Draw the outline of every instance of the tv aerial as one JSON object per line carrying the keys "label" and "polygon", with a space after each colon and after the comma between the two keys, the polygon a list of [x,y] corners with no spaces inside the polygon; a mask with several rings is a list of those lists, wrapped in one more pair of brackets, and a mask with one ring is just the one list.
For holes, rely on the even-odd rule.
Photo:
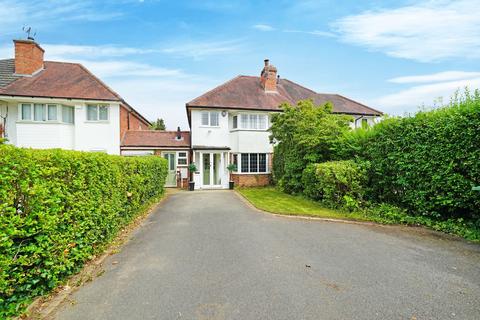
{"label": "tv aerial", "polygon": [[28,40],[32,40],[33,42],[35,35],[36,37],[36,32],[34,32],[30,26],[26,26],[26,25],[22,27],[22,30],[27,34],[27,38]]}

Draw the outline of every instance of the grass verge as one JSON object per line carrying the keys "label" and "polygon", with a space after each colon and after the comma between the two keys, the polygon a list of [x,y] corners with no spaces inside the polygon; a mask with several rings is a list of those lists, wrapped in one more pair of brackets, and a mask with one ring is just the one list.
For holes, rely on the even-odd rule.
{"label": "grass verge", "polygon": [[342,219],[366,221],[367,220],[361,213],[347,213],[336,210],[326,208],[319,203],[298,195],[291,195],[284,193],[273,187],[264,187],[260,188],[240,188],[236,190],[256,207],[261,210],[273,213],[280,214],[298,216],[318,217],[323,218]]}
{"label": "grass verge", "polygon": [[273,187],[264,187],[260,188],[240,188],[236,190],[253,205],[257,208],[271,213],[295,216],[301,216],[358,221],[368,221],[383,224],[398,224],[416,226],[421,226],[438,231],[459,236],[464,238],[473,242],[480,242],[480,229],[479,222],[467,221],[460,219],[437,220],[422,216],[416,216],[410,215],[404,210],[385,204],[378,205],[357,211],[349,212],[327,208],[320,203],[304,197],[300,195],[289,195]]}

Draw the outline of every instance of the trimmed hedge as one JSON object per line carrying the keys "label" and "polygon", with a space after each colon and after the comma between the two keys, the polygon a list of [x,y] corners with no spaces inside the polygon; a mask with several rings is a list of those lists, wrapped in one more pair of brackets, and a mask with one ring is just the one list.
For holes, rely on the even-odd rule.
{"label": "trimmed hedge", "polygon": [[303,172],[302,181],[304,188],[303,192],[306,196],[319,201],[330,207],[337,208],[344,208],[350,210],[358,209],[363,200],[365,191],[364,187],[367,181],[367,163],[359,164],[352,160],[344,161],[332,161],[316,164],[309,164]]}
{"label": "trimmed hedge", "polygon": [[450,106],[427,112],[420,112],[410,117],[386,119],[370,129],[353,131],[336,147],[340,159],[351,159],[355,158],[369,161],[371,165],[369,172],[369,199],[375,202],[392,204],[407,209],[410,214],[440,219],[459,218],[472,219],[480,226],[480,193],[472,190],[473,186],[480,185],[480,94],[477,90],[473,96],[468,94],[452,103]]}
{"label": "trimmed hedge", "polygon": [[85,262],[101,251],[116,235],[118,231],[163,194],[167,167],[166,160],[159,157],[141,157],[129,158],[98,153],[89,153],[60,150],[40,150],[22,149],[6,145],[0,147],[0,319],[20,313],[33,297],[47,293],[61,281],[79,270]]}

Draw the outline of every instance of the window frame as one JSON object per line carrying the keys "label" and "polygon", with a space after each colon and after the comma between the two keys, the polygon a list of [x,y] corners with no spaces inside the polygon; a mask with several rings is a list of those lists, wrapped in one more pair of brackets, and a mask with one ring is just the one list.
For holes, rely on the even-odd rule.
{"label": "window frame", "polygon": [[[177,154],[177,166],[187,166],[188,164],[188,151],[178,151]],[[185,163],[180,163],[180,160],[185,160]],[[185,153],[185,156],[181,156],[182,153]]]}
{"label": "window frame", "polygon": [[[85,113],[86,111],[86,122],[105,123],[109,122],[110,118],[110,105],[100,104],[86,104]],[[89,108],[93,107],[97,108],[96,109],[96,119],[89,119]],[[107,117],[106,119],[100,119],[100,110],[101,108],[105,108]]]}
{"label": "window frame", "polygon": [[[19,103],[19,116],[18,121],[28,123],[40,123],[47,124],[45,123],[64,124],[75,124],[74,111],[74,106],[68,106],[56,103],[29,103]],[[67,122],[63,121],[63,108],[73,108],[73,122]],[[42,120],[35,120],[35,106],[43,106],[43,115]],[[24,118],[24,108],[28,106],[30,110],[28,111],[29,119]],[[50,119],[54,113],[55,115],[55,119]],[[53,106],[55,111],[55,113],[51,112]]]}
{"label": "window frame", "polygon": [[[268,163],[269,155],[268,153],[237,153],[233,156],[237,156],[237,169],[236,173],[243,174],[270,174]],[[265,162],[265,171],[260,171],[261,166],[260,159],[264,156]],[[252,158],[256,158],[256,164],[253,168],[256,168],[257,171],[252,171],[252,163],[251,164]],[[247,159],[247,169],[244,165],[245,160],[243,159]],[[252,157],[253,154],[256,157]]]}
{"label": "window frame", "polygon": [[[269,121],[268,114],[264,113],[249,113],[241,112],[233,117],[232,130],[255,131],[268,131],[268,125]],[[237,120],[235,124],[235,116]]]}
{"label": "window frame", "polygon": [[[220,127],[220,112],[218,111],[208,111],[202,110],[204,111],[201,111],[200,125],[201,127],[218,128]],[[216,125],[212,125],[212,116],[215,115],[216,115],[216,119],[217,123]],[[205,114],[207,117],[207,124],[204,123],[205,117],[204,119]]]}

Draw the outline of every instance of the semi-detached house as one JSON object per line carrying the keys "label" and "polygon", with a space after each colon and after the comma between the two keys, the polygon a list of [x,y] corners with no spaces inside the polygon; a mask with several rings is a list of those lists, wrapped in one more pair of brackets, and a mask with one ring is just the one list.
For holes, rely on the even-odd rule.
{"label": "semi-detached house", "polygon": [[282,112],[280,105],[285,102],[294,105],[300,100],[311,99],[318,105],[328,102],[332,102],[334,106],[333,113],[353,115],[352,127],[375,123],[383,113],[338,94],[321,94],[286,79],[282,79],[277,76],[277,69],[266,60],[260,76],[238,76],[191,101],[186,104],[187,115],[191,130],[191,139],[192,161],[196,163],[197,171],[194,176],[195,187],[203,189],[214,188],[228,188],[229,174],[226,168],[229,163],[236,164],[237,170],[232,176],[237,186],[254,186],[265,185],[270,182],[273,151],[273,147],[269,140],[269,128],[272,114]]}
{"label": "semi-detached house", "polygon": [[147,130],[150,123],[114,91],[80,64],[62,62],[44,61],[44,51],[34,40],[14,40],[15,58],[0,60],[0,136],[6,138],[9,143],[21,147],[28,147],[41,149],[58,148],[73,150],[105,152],[111,154],[120,154],[120,140],[128,130]]}

